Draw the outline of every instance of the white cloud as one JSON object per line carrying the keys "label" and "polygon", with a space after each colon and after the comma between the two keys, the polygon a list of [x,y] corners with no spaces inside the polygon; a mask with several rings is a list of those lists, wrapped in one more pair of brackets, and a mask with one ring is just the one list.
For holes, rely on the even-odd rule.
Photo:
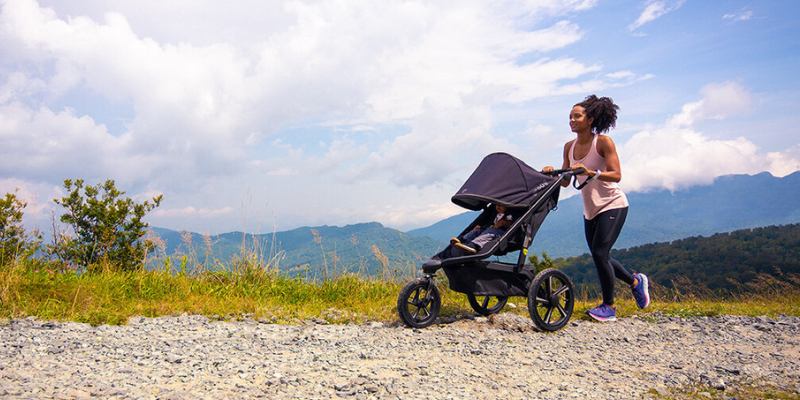
{"label": "white cloud", "polygon": [[[110,177],[134,196],[165,192],[165,203],[153,216],[164,220],[203,215],[209,218],[223,216],[231,194],[257,182],[259,196],[295,191],[285,178],[312,187],[321,183],[378,182],[398,187],[447,185],[485,151],[514,149],[506,140],[492,137],[492,105],[515,104],[550,95],[579,90],[581,77],[601,69],[569,58],[548,59],[545,54],[581,40],[581,28],[560,16],[594,7],[594,0],[507,1],[498,4],[470,1],[456,3],[297,1],[260,5],[232,0],[221,13],[216,3],[200,1],[195,8],[160,2],[87,1],[79,3],[24,0],[3,0],[0,25],[0,121],[0,144],[4,148],[0,172],[27,181],[58,183],[65,178],[83,178],[93,183]],[[119,105],[131,113],[123,116],[98,112],[88,99]],[[124,119],[123,127],[110,131],[103,122]],[[313,207],[314,196],[307,196],[298,205]],[[315,138],[314,131],[335,133]],[[261,182],[285,182],[275,188]],[[520,56],[533,62],[520,63]],[[630,77],[608,77],[612,81]]]}
{"label": "white cloud", "polygon": [[618,146],[621,159],[625,160],[623,167],[624,178],[620,185],[626,189],[634,191],[662,188],[676,190],[700,184],[710,184],[717,176],[732,174],[749,174],[768,171],[777,176],[784,176],[797,170],[800,165],[800,145],[781,152],[762,153],[757,145],[743,137],[722,140],[710,138],[697,130],[694,124],[703,120],[735,118],[751,110],[752,97],[741,84],[730,82],[706,84],[701,90],[702,100],[684,105],[681,113],[668,119],[663,126],[651,127],[633,135],[627,142]]}
{"label": "white cloud", "polygon": [[750,20],[753,16],[753,11],[751,10],[743,9],[735,13],[731,13],[723,15],[723,19],[726,19],[736,21],[743,21]]}
{"label": "white cloud", "polygon": [[757,154],[757,146],[742,137],[732,140],[713,140],[690,128],[681,128],[665,126],[636,134],[619,149],[620,157],[624,159],[623,172],[624,178],[621,184],[626,190],[636,191],[657,188],[664,188],[675,190],[701,184],[711,184],[714,178],[721,175],[749,173],[763,170],[765,166],[762,162],[766,156]]}
{"label": "white cloud", "polygon": [[685,104],[682,109],[681,113],[671,117],[668,123],[674,126],[691,126],[698,122],[709,119],[716,120],[726,119],[738,115],[749,112],[752,106],[752,97],[748,91],[740,83],[734,82],[711,83],[701,88],[702,99],[696,102]]}
{"label": "white cloud", "polygon": [[629,30],[633,31],[648,23],[657,19],[668,13],[676,10],[681,7],[685,0],[673,1],[669,2],[665,1],[652,0],[647,2],[645,8],[635,22],[629,26]]}

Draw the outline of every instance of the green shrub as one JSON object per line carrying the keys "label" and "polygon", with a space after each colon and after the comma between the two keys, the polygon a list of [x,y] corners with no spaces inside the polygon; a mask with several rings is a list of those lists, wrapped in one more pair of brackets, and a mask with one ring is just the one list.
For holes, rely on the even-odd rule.
{"label": "green shrub", "polygon": [[84,186],[84,180],[74,180],[64,180],[64,187],[69,193],[68,197],[53,200],[67,211],[60,217],[60,221],[69,225],[75,236],[70,236],[56,231],[54,243],[49,249],[51,254],[62,261],[92,272],[107,266],[126,271],[143,268],[146,255],[156,247],[150,240],[143,240],[148,224],[141,221],[143,217],[161,203],[162,195],[139,204],[128,198],[119,198],[126,193],[116,189],[114,181],[109,179],[102,185]]}
{"label": "green shrub", "polygon": [[31,257],[40,246],[41,240],[37,232],[33,232],[32,237],[25,230],[22,224],[23,209],[28,205],[17,198],[15,194],[7,193],[3,199],[0,199],[0,268],[10,265],[19,257],[27,258]]}

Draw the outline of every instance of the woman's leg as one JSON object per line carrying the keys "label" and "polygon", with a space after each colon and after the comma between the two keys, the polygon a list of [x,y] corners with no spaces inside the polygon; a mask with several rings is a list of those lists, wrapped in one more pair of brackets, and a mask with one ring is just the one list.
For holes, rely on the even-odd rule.
{"label": "woman's leg", "polygon": [[588,244],[599,275],[603,296],[603,302],[609,306],[614,304],[614,295],[615,277],[630,285],[634,283],[634,276],[618,262],[610,257],[610,251],[617,239],[625,222],[628,208],[624,208],[605,211],[591,220],[585,220],[585,233]]}

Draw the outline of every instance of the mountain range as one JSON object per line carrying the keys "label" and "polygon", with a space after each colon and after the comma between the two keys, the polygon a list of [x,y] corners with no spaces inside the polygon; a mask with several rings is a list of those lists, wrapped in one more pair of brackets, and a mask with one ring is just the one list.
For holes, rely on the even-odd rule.
{"label": "mountain range", "polygon": [[[800,171],[783,177],[775,177],[766,172],[754,175],[730,175],[718,177],[711,185],[696,186],[683,190],[671,192],[667,190],[627,193],[630,206],[625,225],[615,247],[621,249],[651,243],[672,241],[693,236],[705,236],[742,229],[789,224],[800,222]],[[560,201],[556,209],[548,215],[533,242],[530,251],[539,253],[543,251],[552,257],[567,257],[580,255],[588,251],[583,231],[582,198],[577,195]],[[428,227],[409,231],[412,235],[426,235],[444,242],[470,224],[477,214],[473,212],[467,212],[441,221]]]}
{"label": "mountain range", "polygon": [[[335,227],[330,226],[306,227],[269,234],[257,235],[234,232],[211,236],[159,228],[151,228],[163,243],[163,255],[212,265],[231,265],[237,259],[252,258],[292,272],[314,274],[334,274],[346,271],[370,274],[387,273],[396,268],[414,268],[447,245],[449,238],[461,232],[476,216],[476,212],[466,212],[422,228],[403,233],[375,222]],[[800,171],[784,177],[775,177],[768,173],[753,175],[731,175],[719,177],[711,184],[672,192],[665,190],[628,193],[630,208],[625,226],[615,248],[620,249],[652,243],[668,242],[684,238],[767,226],[800,223]],[[551,258],[580,256],[587,251],[583,232],[582,201],[579,195],[559,201],[558,207],[549,214],[536,236],[530,249],[534,253],[546,252]]]}

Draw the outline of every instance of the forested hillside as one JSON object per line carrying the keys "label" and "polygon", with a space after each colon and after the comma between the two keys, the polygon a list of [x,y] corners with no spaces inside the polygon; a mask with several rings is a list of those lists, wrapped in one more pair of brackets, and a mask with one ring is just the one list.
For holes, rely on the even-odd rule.
{"label": "forested hillside", "polygon": [[256,235],[235,232],[212,236],[154,228],[153,231],[164,241],[164,255],[179,258],[186,257],[209,266],[215,263],[229,264],[234,257],[254,257],[263,265],[277,266],[281,269],[295,273],[306,271],[318,275],[321,271],[330,276],[346,271],[373,275],[387,267],[395,268],[409,266],[414,268],[440,250],[444,244],[429,237],[405,234],[377,223],[365,223],[336,227],[327,226],[315,227],[303,227],[288,231]]}
{"label": "forested hillside", "polygon": [[[618,260],[631,271],[644,273],[660,285],[671,287],[674,277],[683,277],[716,291],[736,291],[740,285],[751,281],[759,274],[766,274],[784,279],[789,275],[800,275],[800,224],[793,224],[735,231],[731,233],[720,233],[707,237],[697,236],[671,242],[649,244],[612,252],[612,257]],[[570,276],[574,283],[596,285],[598,281],[596,269],[590,255],[555,260],[560,268]]]}

